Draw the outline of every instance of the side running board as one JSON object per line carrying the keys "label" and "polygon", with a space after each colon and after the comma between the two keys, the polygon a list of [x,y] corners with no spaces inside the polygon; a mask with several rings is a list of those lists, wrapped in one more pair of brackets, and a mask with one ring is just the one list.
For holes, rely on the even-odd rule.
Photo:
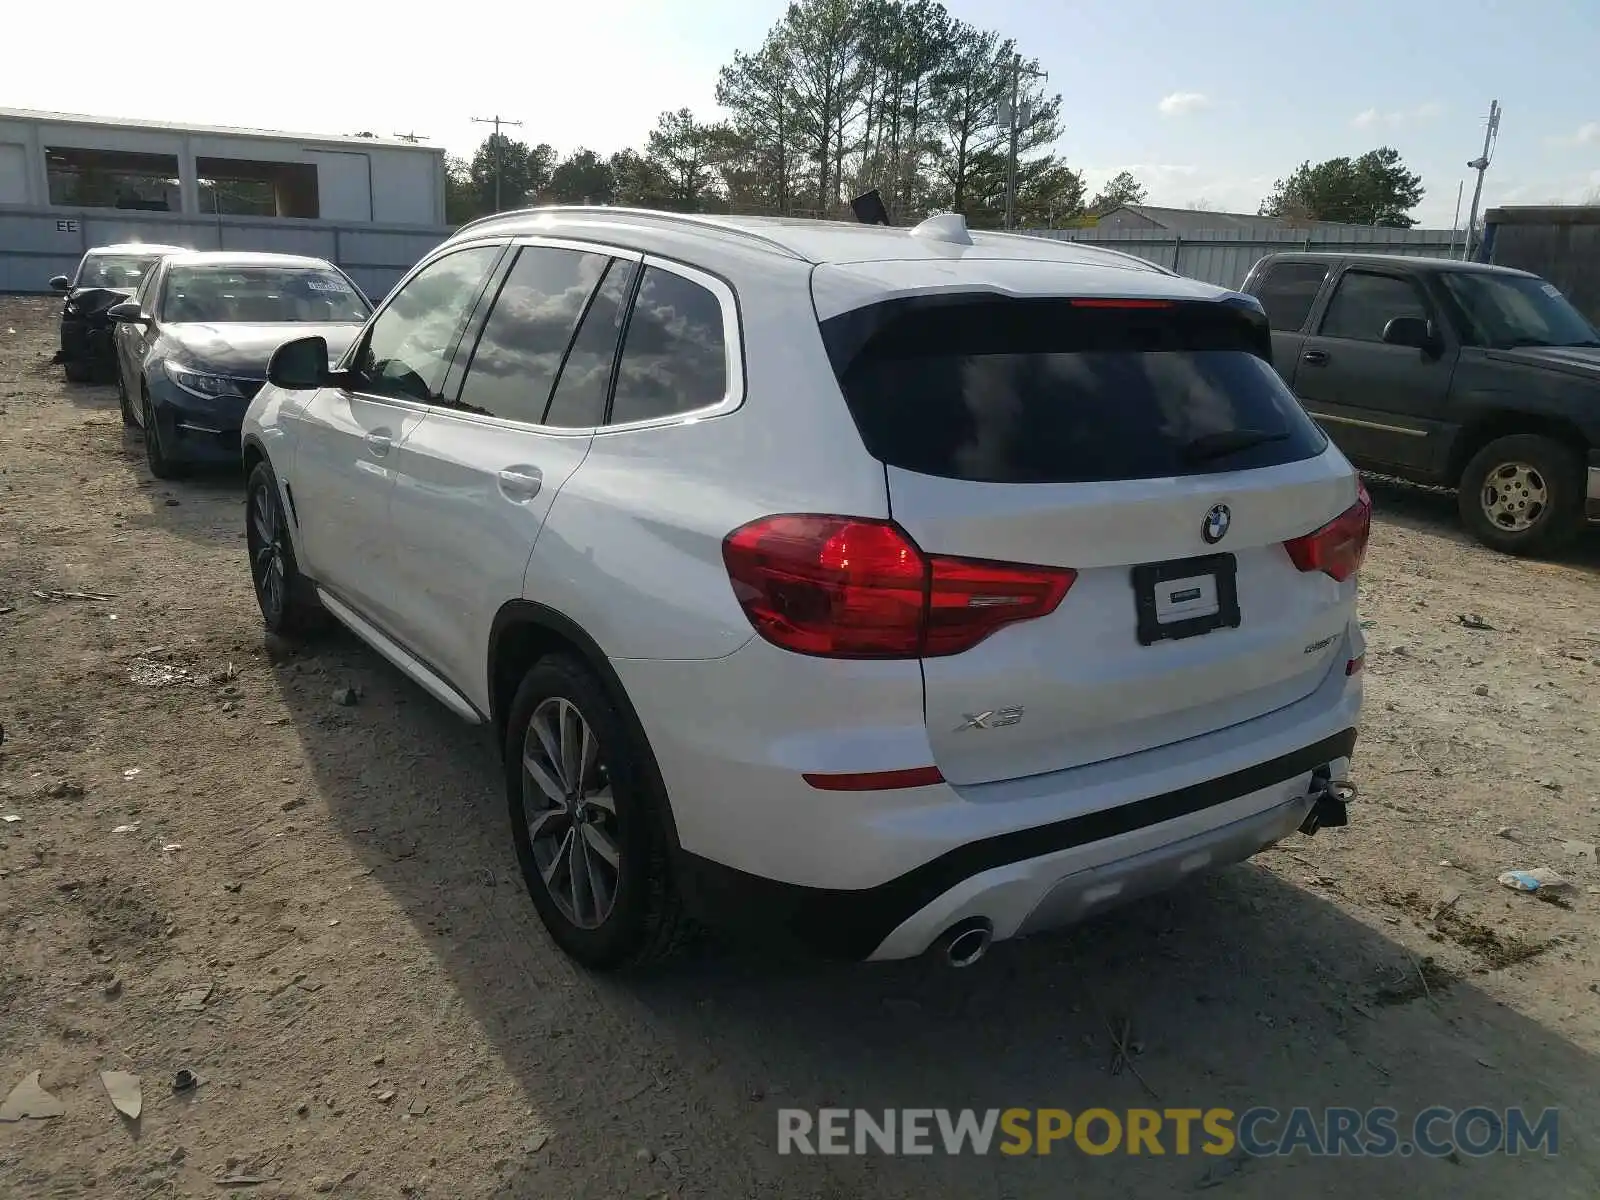
{"label": "side running board", "polygon": [[484,718],[466,698],[446,681],[343,602],[324,589],[318,588],[318,597],[325,608],[338,620],[457,716],[471,724],[481,724]]}

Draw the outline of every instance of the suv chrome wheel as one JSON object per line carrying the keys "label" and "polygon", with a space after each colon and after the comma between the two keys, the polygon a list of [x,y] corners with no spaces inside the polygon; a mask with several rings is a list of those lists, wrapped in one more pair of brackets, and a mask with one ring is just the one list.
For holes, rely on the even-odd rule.
{"label": "suv chrome wheel", "polygon": [[548,894],[563,916],[581,929],[596,929],[608,919],[616,900],[622,864],[616,807],[602,745],[578,708],[564,697],[551,697],[536,705],[522,743],[522,808],[534,861]]}
{"label": "suv chrome wheel", "polygon": [[1492,525],[1507,532],[1520,532],[1530,528],[1539,521],[1549,503],[1548,488],[1541,473],[1535,467],[1523,462],[1503,462],[1489,471],[1480,490],[1480,500],[1485,516]]}

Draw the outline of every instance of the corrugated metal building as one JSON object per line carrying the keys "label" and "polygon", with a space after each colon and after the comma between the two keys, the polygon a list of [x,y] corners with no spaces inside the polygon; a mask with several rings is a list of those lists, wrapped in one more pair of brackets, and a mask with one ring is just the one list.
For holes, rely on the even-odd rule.
{"label": "corrugated metal building", "polygon": [[0,108],[0,205],[123,208],[140,210],[436,226],[444,224],[444,169],[442,148],[395,139],[320,136],[260,130],[150,122]]}
{"label": "corrugated metal building", "polygon": [[126,120],[0,108],[0,291],[45,291],[50,275],[69,272],[87,246],[126,241],[160,242],[209,249],[284,251],[333,258],[367,288],[381,294],[425,251],[446,236],[444,150],[393,138],[320,136],[261,130]]}

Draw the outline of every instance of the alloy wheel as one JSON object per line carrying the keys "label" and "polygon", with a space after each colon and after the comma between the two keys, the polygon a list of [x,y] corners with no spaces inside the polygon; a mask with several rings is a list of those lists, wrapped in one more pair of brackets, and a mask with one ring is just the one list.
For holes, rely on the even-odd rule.
{"label": "alloy wheel", "polygon": [[1535,467],[1523,462],[1504,462],[1487,472],[1480,493],[1480,503],[1485,516],[1492,525],[1507,532],[1523,532],[1535,525],[1546,512],[1549,502],[1548,488],[1543,476]]}
{"label": "alloy wheel", "polygon": [[248,541],[251,557],[253,579],[261,606],[269,621],[279,620],[284,612],[287,593],[287,572],[284,539],[286,535],[277,499],[268,485],[257,485],[251,497],[248,524]]}
{"label": "alloy wheel", "polygon": [[620,878],[621,860],[617,813],[603,747],[576,704],[560,696],[547,698],[536,706],[524,735],[522,755],[522,808],[534,862],[550,898],[565,918],[579,928],[594,929],[605,923],[615,905]]}

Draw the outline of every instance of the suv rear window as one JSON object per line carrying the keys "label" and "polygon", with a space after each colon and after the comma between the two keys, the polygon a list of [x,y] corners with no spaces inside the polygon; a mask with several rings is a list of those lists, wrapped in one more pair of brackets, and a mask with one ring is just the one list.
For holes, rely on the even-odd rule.
{"label": "suv rear window", "polygon": [[1220,302],[1153,303],[1151,307],[1102,307],[1107,301],[943,296],[892,300],[824,321],[822,334],[847,404],[869,452],[888,465],[934,476],[983,482],[1054,483],[1156,478],[1265,467],[1315,457],[1328,443],[1270,365],[1270,335],[1261,314]]}

